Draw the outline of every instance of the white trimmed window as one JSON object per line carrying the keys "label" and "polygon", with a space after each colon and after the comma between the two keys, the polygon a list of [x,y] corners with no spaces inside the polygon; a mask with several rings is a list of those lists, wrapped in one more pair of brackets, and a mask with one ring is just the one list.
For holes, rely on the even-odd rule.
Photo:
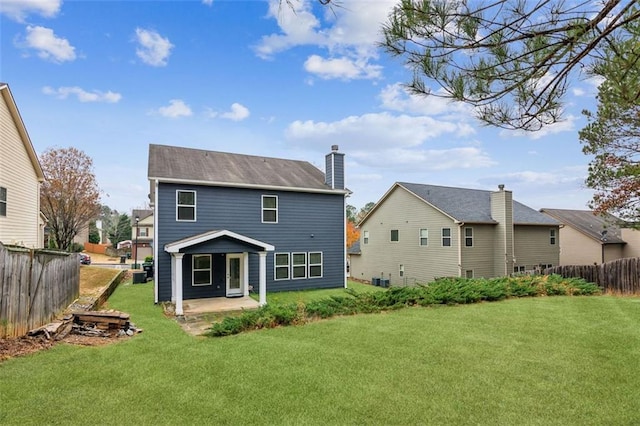
{"label": "white trimmed window", "polygon": [[262,195],[262,223],[278,223],[278,197],[274,195]]}
{"label": "white trimmed window", "polygon": [[399,230],[395,229],[392,229],[390,232],[390,241],[393,242],[398,242],[399,240]]}
{"label": "white trimmed window", "polygon": [[424,228],[423,228],[419,230],[419,245],[422,246],[428,246],[428,229]]}
{"label": "white trimmed window", "polygon": [[144,227],[142,228],[138,228],[138,236],[143,237],[149,237],[148,228]]}
{"label": "white trimmed window", "polygon": [[292,279],[306,278],[307,266],[307,254],[303,252],[304,253],[292,253]]}
{"label": "white trimmed window", "polygon": [[178,190],[176,193],[176,221],[196,221],[196,191],[187,191]]}
{"label": "white trimmed window", "polygon": [[192,286],[205,286],[212,285],[212,264],[211,255],[192,255]]}
{"label": "white trimmed window", "polygon": [[405,265],[401,264],[399,266],[399,275],[400,277],[404,277],[404,266]]}
{"label": "white trimmed window", "polygon": [[525,271],[525,266],[523,265],[519,265],[521,266],[514,266],[514,273],[524,273]]}
{"label": "white trimmed window", "polygon": [[368,230],[364,230],[363,233],[363,244],[368,244],[369,242],[369,232]]}
{"label": "white trimmed window", "polygon": [[451,228],[442,228],[442,246],[445,247],[450,247],[451,245]]}
{"label": "white trimmed window", "polygon": [[549,231],[550,241],[550,245],[555,245],[556,243],[556,230],[554,229],[550,229]]}
{"label": "white trimmed window", "polygon": [[473,247],[473,228],[471,227],[466,227],[464,228],[465,236],[465,246],[468,247]]}
{"label": "white trimmed window", "polygon": [[285,280],[289,279],[290,256],[289,253],[275,253],[274,272],[275,277],[273,278],[276,280]]}
{"label": "white trimmed window", "polygon": [[0,216],[7,216],[7,189],[4,187],[0,187]]}
{"label": "white trimmed window", "polygon": [[308,257],[309,255],[309,272],[308,274],[309,278],[318,278],[323,276],[323,261],[322,252],[309,252]]}

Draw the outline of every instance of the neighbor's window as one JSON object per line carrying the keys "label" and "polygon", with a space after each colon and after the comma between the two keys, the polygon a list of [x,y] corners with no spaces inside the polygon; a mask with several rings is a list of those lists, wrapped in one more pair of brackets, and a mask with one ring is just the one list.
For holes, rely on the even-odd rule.
{"label": "neighbor's window", "polygon": [[306,262],[306,253],[292,253],[292,279],[301,278],[306,278],[307,263]]}
{"label": "neighbor's window", "polygon": [[473,228],[471,227],[466,227],[465,230],[465,246],[468,247],[473,247]]}
{"label": "neighbor's window", "polygon": [[369,240],[369,232],[368,230],[364,230],[363,233],[363,242],[364,244],[368,244]]}
{"label": "neighbor's window", "polygon": [[142,228],[138,228],[138,236],[145,237],[149,236],[148,232],[148,228],[144,227]]}
{"label": "neighbor's window", "polygon": [[7,214],[7,189],[3,187],[0,187],[0,216],[6,216]]}
{"label": "neighbor's window", "polygon": [[309,255],[309,278],[313,278],[322,277],[323,272],[322,269],[322,252],[309,252],[308,257]]}
{"label": "neighbor's window", "polygon": [[556,243],[556,231],[555,229],[551,229],[549,230],[550,240],[550,245],[555,245]]}
{"label": "neighbor's window", "polygon": [[404,277],[404,266],[405,265],[401,264],[399,266],[399,275],[400,277]]}
{"label": "neighbor's window", "polygon": [[428,246],[428,229],[424,228],[419,230],[419,245],[422,246]]}
{"label": "neighbor's window", "polygon": [[451,246],[451,228],[442,228],[442,245],[443,247],[447,247]]}
{"label": "neighbor's window", "polygon": [[278,223],[278,197],[271,195],[262,195],[262,223]]}
{"label": "neighbor's window", "polygon": [[474,273],[473,270],[466,270],[465,273],[465,277],[469,279],[473,278],[474,277]]}
{"label": "neighbor's window", "polygon": [[524,273],[525,271],[525,266],[521,265],[522,266],[514,266],[514,273]]}
{"label": "neighbor's window", "polygon": [[212,280],[211,255],[193,255],[192,260],[192,286],[203,286],[212,284]]}
{"label": "neighbor's window", "polygon": [[289,262],[290,260],[289,253],[275,253],[275,280],[280,280],[289,279]]}
{"label": "neighbor's window", "polygon": [[390,233],[390,241],[393,242],[398,242],[399,240],[399,230],[395,229],[397,230],[391,230]]}
{"label": "neighbor's window", "polygon": [[179,190],[175,192],[177,201],[176,206],[176,221],[196,221],[196,191],[183,191]]}

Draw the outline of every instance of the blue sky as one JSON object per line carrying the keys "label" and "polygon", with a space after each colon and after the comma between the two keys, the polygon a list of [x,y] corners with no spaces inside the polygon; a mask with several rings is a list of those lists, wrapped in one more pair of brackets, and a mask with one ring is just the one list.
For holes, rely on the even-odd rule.
{"label": "blue sky", "polygon": [[359,208],[371,201],[377,201],[395,181],[400,181],[493,190],[501,183],[514,192],[514,198],[532,207],[584,209],[592,194],[584,185],[589,158],[582,154],[577,131],[587,124],[579,111],[584,108],[595,109],[596,82],[585,79],[574,82],[568,94],[564,121],[536,133],[526,134],[482,126],[465,105],[448,103],[443,98],[410,96],[401,86],[411,78],[399,59],[391,58],[377,47],[381,26],[395,0],[341,0],[341,8],[322,8],[313,0],[293,0],[295,11],[274,1],[118,1],[2,0],[0,7],[0,80],[9,84],[37,153],[51,147],[77,146],[92,157],[104,204],[125,213],[148,203],[147,158],[150,143],[304,160],[323,168],[325,155],[335,143],[346,156],[347,185],[354,193],[347,202]]}

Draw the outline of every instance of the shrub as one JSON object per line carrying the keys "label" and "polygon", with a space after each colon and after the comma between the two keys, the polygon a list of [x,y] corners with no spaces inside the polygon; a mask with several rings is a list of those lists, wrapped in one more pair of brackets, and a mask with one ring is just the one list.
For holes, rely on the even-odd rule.
{"label": "shrub", "polygon": [[147,256],[144,258],[144,262],[147,263],[153,263],[153,256]]}
{"label": "shrub", "polygon": [[577,278],[563,278],[557,274],[549,276],[528,276],[506,277],[491,279],[470,279],[454,277],[440,278],[429,284],[412,287],[391,287],[385,291],[369,293],[357,293],[351,290],[346,290],[347,296],[336,296],[304,303],[282,305],[270,304],[253,311],[246,311],[238,316],[225,317],[222,321],[213,324],[206,334],[210,336],[225,336],[251,330],[281,326],[303,324],[311,320],[328,318],[338,315],[350,315],[360,313],[370,313],[416,305],[425,306],[444,304],[448,305],[476,303],[480,301],[497,301],[512,297],[519,297],[549,295],[592,295],[601,293],[600,287]]}
{"label": "shrub", "polygon": [[73,242],[70,247],[69,250],[70,252],[77,253],[81,252],[84,250],[84,246],[83,245],[79,243]]}

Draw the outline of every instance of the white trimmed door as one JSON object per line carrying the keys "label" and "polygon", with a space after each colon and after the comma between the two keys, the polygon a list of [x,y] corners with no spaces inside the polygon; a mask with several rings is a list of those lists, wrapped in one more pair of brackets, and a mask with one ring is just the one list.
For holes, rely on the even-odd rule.
{"label": "white trimmed door", "polygon": [[239,296],[244,295],[243,290],[243,254],[227,254],[226,259],[226,297]]}

